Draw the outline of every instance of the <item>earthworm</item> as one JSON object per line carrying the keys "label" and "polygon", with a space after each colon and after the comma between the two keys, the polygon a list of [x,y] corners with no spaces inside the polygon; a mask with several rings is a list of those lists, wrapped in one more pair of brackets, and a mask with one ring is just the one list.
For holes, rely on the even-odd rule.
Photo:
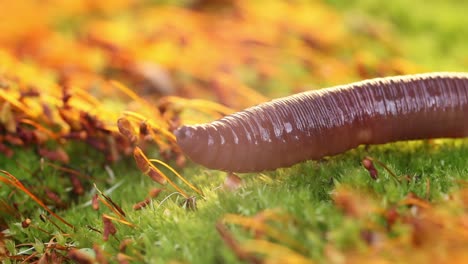
{"label": "earthworm", "polygon": [[176,139],[183,152],[192,160],[209,168],[233,172],[256,172],[285,167],[307,160],[315,160],[344,152],[363,144],[380,144],[397,141],[419,139],[468,137],[468,73],[456,73],[442,72],[377,78],[326,89],[309,91],[270,101],[224,117],[214,122],[198,125],[182,126],[175,131]]}

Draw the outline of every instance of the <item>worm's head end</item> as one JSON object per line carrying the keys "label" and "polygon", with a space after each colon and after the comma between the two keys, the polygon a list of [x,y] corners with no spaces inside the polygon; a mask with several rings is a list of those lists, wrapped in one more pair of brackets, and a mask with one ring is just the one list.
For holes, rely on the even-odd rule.
{"label": "worm's head end", "polygon": [[177,143],[181,149],[184,154],[190,159],[196,163],[201,164],[205,166],[207,165],[206,161],[207,157],[211,157],[212,152],[208,151],[207,147],[208,137],[206,130],[203,125],[195,125],[193,126],[183,126],[175,130],[174,133]]}
{"label": "worm's head end", "polygon": [[[174,131],[177,143],[185,155],[194,162],[212,169],[219,169],[224,170],[224,168],[220,167],[218,159],[220,159],[219,154],[218,156],[220,143],[215,140],[219,138],[215,138],[211,135],[216,131],[214,127],[207,126],[202,124],[203,125],[183,126]],[[209,129],[213,129],[215,131],[210,134]]]}
{"label": "worm's head end", "polygon": [[177,143],[180,147],[184,153],[190,156],[190,150],[194,148],[193,147],[196,141],[196,128],[195,128],[191,126],[182,126],[175,130],[174,133]]}
{"label": "worm's head end", "polygon": [[193,140],[194,134],[194,128],[189,126],[184,126],[177,128],[174,132],[175,137],[176,135],[176,140],[178,144],[182,146],[185,142],[192,140]]}

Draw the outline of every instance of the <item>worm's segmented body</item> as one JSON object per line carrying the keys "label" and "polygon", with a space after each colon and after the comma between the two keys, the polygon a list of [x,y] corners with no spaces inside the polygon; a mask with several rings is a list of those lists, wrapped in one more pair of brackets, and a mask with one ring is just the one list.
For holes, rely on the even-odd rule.
{"label": "worm's segmented body", "polygon": [[235,172],[254,172],[286,167],[305,160],[316,159],[344,152],[361,144],[379,144],[403,140],[468,136],[468,73],[431,73],[373,79],[326,89],[306,92],[278,99],[252,107],[207,124],[184,126],[175,131],[178,143],[185,154],[194,161],[209,168]]}

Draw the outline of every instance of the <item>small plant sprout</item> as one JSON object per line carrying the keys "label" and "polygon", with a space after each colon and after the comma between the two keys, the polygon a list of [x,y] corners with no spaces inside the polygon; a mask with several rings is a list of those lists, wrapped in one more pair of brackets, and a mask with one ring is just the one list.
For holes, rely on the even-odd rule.
{"label": "small plant sprout", "polygon": [[203,195],[202,191],[197,188],[188,181],[176,171],[171,167],[162,161],[161,160],[153,159],[149,159],[149,161],[158,163],[159,164],[165,167],[169,170],[176,176],[181,180],[193,190],[199,194],[199,195],[203,196]]}
{"label": "small plant sprout", "polygon": [[99,210],[99,197],[97,193],[93,195],[92,198],[91,202],[93,210],[97,210],[95,211]]}
{"label": "small plant sprout", "polygon": [[378,176],[378,172],[375,167],[371,159],[367,157],[366,157],[362,160],[362,164],[365,169],[368,170],[369,173],[372,179],[377,180]]}
{"label": "small plant sprout", "polygon": [[123,219],[116,218],[106,214],[103,214],[102,216],[104,225],[104,229],[103,234],[105,238],[106,236],[106,231],[108,236],[110,234],[114,235],[116,233],[116,229],[114,232],[115,227],[112,222],[113,221],[132,227],[135,227],[135,225]]}
{"label": "small plant sprout", "polygon": [[169,170],[193,190],[199,194],[203,196],[203,193],[184,178],[171,167],[165,163],[159,160],[153,159],[149,159],[145,156],[143,152],[139,147],[135,147],[134,152],[134,156],[136,163],[138,167],[143,173],[147,175],[153,180],[160,184],[164,185],[168,183],[173,187],[183,196],[187,199],[191,198],[187,193],[178,186],[168,177],[157,168],[152,162],[155,162],[165,167]]}
{"label": "small plant sprout", "polygon": [[[142,172],[148,176],[154,181],[162,185],[163,185],[167,184],[168,180],[168,178],[158,169],[153,165],[143,153],[143,152],[140,148],[136,147],[134,150],[134,156],[137,166],[140,170]],[[174,188],[178,189],[178,186]]]}
{"label": "small plant sprout", "polygon": [[378,172],[374,165],[374,162],[385,169],[392,177],[398,184],[400,182],[400,178],[384,163],[374,158],[367,156],[362,160],[362,164],[365,169],[368,170],[370,175],[372,179],[376,180],[378,176]]}
{"label": "small plant sprout", "polygon": [[[123,118],[130,122],[128,122],[128,125],[126,121],[122,121],[122,129],[125,133],[132,134],[131,138],[141,136],[137,134],[135,129],[130,129],[131,126],[140,127],[144,124],[144,132],[148,133],[142,138],[146,139],[150,135],[153,140],[158,146],[162,151],[167,150],[171,150],[176,151],[177,145],[174,143],[176,142],[175,137],[168,129],[168,125],[162,125],[165,124],[169,124],[165,121],[156,122],[146,118],[144,116],[134,112],[129,111],[125,111]],[[126,132],[125,129],[129,129]],[[130,128],[128,126],[130,123]]]}
{"label": "small plant sprout", "polygon": [[126,215],[125,213],[120,206],[117,205],[111,198],[106,195],[94,184],[95,189],[96,189],[100,196],[98,196],[98,199],[105,205],[115,213],[121,220],[125,219]]}
{"label": "small plant sprout", "polygon": [[131,143],[135,143],[137,140],[136,131],[135,131],[133,126],[129,120],[127,118],[123,117],[118,119],[117,124],[118,128],[120,133],[126,137]]}
{"label": "small plant sprout", "polygon": [[109,235],[115,235],[117,231],[117,230],[109,217],[110,216],[104,215],[102,216],[103,224],[103,240],[106,241],[109,239]]}

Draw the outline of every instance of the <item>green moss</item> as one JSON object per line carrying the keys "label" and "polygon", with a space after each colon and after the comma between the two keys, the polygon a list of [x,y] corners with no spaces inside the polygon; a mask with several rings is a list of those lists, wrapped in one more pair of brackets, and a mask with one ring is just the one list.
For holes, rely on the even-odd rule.
{"label": "green moss", "polygon": [[[228,213],[252,216],[266,209],[277,209],[294,217],[298,223],[281,230],[292,237],[307,249],[306,256],[322,259],[325,244],[331,242],[339,248],[359,248],[362,243],[359,232],[363,222],[344,217],[331,201],[330,193],[339,185],[350,186],[356,190],[373,194],[382,206],[396,203],[412,191],[420,197],[426,197],[426,181],[430,181],[429,199],[438,200],[454,187],[457,179],[466,179],[468,172],[468,145],[466,140],[445,140],[434,145],[423,142],[399,143],[372,147],[368,150],[361,148],[329,159],[323,162],[307,162],[293,167],[259,175],[255,174],[241,175],[246,185],[236,192],[227,192],[217,187],[223,183],[224,173],[188,167],[183,173],[192,181],[203,188],[207,200],[198,199],[198,211],[187,211],[179,207],[183,197],[172,196],[163,203],[159,203],[172,192],[167,191],[146,208],[137,212],[132,209],[133,204],[144,199],[149,189],[156,185],[126,162],[112,166],[117,178],[112,182],[104,170],[94,173],[93,180],[102,191],[113,190],[107,195],[126,212],[128,221],[136,226],[130,227],[116,222],[117,234],[104,243],[101,234],[91,229],[102,230],[102,213],[111,214],[109,209],[103,206],[95,212],[89,204],[93,191],[92,186],[88,187],[84,196],[79,197],[71,209],[58,213],[75,226],[75,230],[71,230],[52,218],[68,235],[61,243],[71,243],[81,248],[91,248],[95,244],[102,244],[103,249],[113,255],[117,253],[120,242],[127,238],[133,241],[127,248],[126,253],[142,262],[164,262],[174,260],[202,263],[230,260],[236,263],[234,254],[225,247],[214,227],[216,222]],[[35,228],[21,228],[18,220],[10,219],[10,232],[17,242],[49,241],[52,235],[60,231],[48,221],[44,223],[39,218],[39,213],[45,213],[32,202],[18,193],[12,199],[28,207],[29,215],[34,224],[51,233],[47,234]],[[370,156],[383,162],[399,176],[408,175],[410,180],[396,181],[378,165],[379,179],[373,181],[360,163],[363,156]],[[37,162],[31,152],[17,152],[18,157],[23,157],[22,162],[31,162],[31,168]],[[234,228],[234,232],[242,239],[248,237],[242,229]],[[57,172],[51,171],[48,177],[60,182]],[[47,186],[54,187],[53,181],[49,180]]]}

